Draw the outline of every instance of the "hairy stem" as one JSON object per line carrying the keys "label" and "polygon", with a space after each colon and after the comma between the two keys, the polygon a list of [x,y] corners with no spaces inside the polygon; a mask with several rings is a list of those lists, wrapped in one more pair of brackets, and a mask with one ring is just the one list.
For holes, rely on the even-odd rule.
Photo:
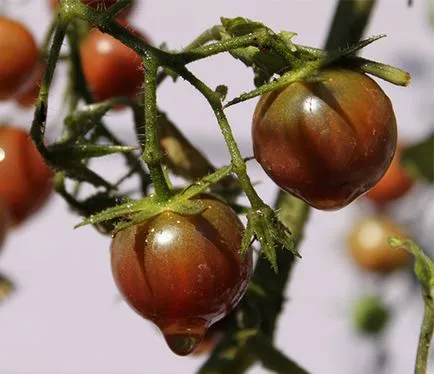
{"label": "hairy stem", "polygon": [[157,107],[156,103],[157,75],[158,65],[156,59],[150,54],[143,58],[143,64],[145,71],[144,104],[144,108],[145,114],[144,118],[145,124],[145,143],[141,145],[144,150],[142,157],[148,166],[154,187],[157,199],[163,201],[168,200],[173,194],[166,180],[162,165],[163,159],[159,138],[157,126]]}
{"label": "hairy stem", "polygon": [[53,39],[47,61],[47,65],[41,84],[41,86],[36,104],[36,107],[34,117],[30,131],[30,134],[35,145],[38,150],[45,159],[48,160],[48,151],[44,143],[44,138],[48,106],[48,96],[57,62],[65,35],[66,25],[61,21],[59,21],[55,28]]}
{"label": "hairy stem", "polygon": [[177,73],[195,87],[206,99],[212,108],[221,130],[230,154],[232,164],[237,175],[241,186],[250,202],[252,208],[259,209],[265,206],[265,204],[255,190],[247,173],[246,165],[233,134],[231,127],[224,112],[222,104],[219,95],[197,78],[189,71],[185,68],[177,68]]}
{"label": "hairy stem", "polygon": [[429,355],[431,341],[433,336],[434,324],[434,300],[432,295],[424,294],[424,315],[420,334],[418,348],[417,353],[415,370],[415,374],[426,374],[427,372],[428,355]]}

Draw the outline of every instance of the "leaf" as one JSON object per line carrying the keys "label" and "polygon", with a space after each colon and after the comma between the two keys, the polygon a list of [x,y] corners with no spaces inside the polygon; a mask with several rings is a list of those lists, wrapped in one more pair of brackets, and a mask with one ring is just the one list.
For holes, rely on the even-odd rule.
{"label": "leaf", "polygon": [[222,17],[221,22],[226,31],[232,36],[240,36],[249,34],[260,29],[268,29],[264,24],[250,20],[246,18],[239,17],[233,18],[226,18]]}
{"label": "leaf", "polygon": [[50,155],[49,157],[58,160],[79,161],[90,158],[101,157],[117,153],[125,153],[133,151],[137,149],[136,147],[117,145],[99,145],[90,143],[82,144],[56,144],[48,148]]}
{"label": "leaf", "polygon": [[211,185],[216,183],[231,173],[233,169],[232,165],[229,165],[219,169],[213,173],[205,177],[189,186],[181,193],[184,199],[188,199],[203,192],[208,189]]}
{"label": "leaf", "polygon": [[55,165],[55,167],[64,171],[65,175],[72,179],[82,182],[86,182],[91,184],[96,187],[105,187],[110,190],[116,189],[115,187],[97,174],[88,168],[83,164],[79,162],[76,162],[60,167],[60,165]]}
{"label": "leaf", "polygon": [[415,176],[426,180],[432,183],[434,180],[434,132],[433,134],[419,143],[409,147],[405,148],[402,153],[401,158],[403,165],[416,175]]}
{"label": "leaf", "polygon": [[424,290],[427,295],[431,295],[434,290],[434,264],[430,258],[425,254],[419,246],[412,241],[408,239],[403,239],[395,237],[389,239],[389,245],[393,248],[404,248],[415,256],[415,260],[414,269],[415,273],[419,280]]}
{"label": "leaf", "polygon": [[144,200],[136,201],[130,200],[123,204],[104,210],[101,212],[92,215],[83,220],[80,224],[76,225],[75,228],[78,228],[87,225],[91,224],[95,224],[110,220],[116,218],[126,216],[139,211],[146,209],[147,205],[146,203],[148,199],[153,199],[150,197]]}

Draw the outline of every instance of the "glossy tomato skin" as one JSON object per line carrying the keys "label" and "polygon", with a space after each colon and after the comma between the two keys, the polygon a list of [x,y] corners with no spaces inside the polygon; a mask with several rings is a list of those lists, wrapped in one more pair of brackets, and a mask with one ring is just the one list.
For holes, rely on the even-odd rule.
{"label": "glossy tomato skin", "polygon": [[0,16],[0,100],[10,99],[30,77],[37,62],[39,52],[35,41],[32,35],[24,25],[19,22],[4,16]]}
{"label": "glossy tomato skin", "polygon": [[414,181],[401,164],[400,158],[402,146],[398,146],[394,157],[384,176],[380,180],[365,196],[369,199],[381,205],[398,199],[402,197],[410,190],[414,183]]}
{"label": "glossy tomato skin", "polygon": [[52,173],[33,144],[27,132],[21,129],[13,127],[0,127],[0,196],[6,204],[10,212],[12,223],[16,225],[29,216],[44,204],[49,196],[52,189],[51,181]]}
{"label": "glossy tomato skin", "polygon": [[[252,271],[252,254],[250,250],[244,258],[240,254],[243,226],[238,217],[227,205],[213,198],[200,198],[207,210],[200,214],[191,216],[184,216],[171,212],[164,212],[140,225],[129,228],[116,234],[111,244],[111,259],[113,276],[120,291],[129,305],[145,318],[155,323],[163,333],[171,349],[176,353],[182,355],[188,354],[196,348],[209,326],[229,313],[239,301],[246,289]],[[191,342],[180,347],[176,338],[192,338]]]}
{"label": "glossy tomato skin", "polygon": [[84,73],[92,93],[97,101],[101,101],[115,97],[125,96],[133,99],[137,97],[142,90],[144,79],[144,72],[142,66],[142,60],[139,55],[116,39],[108,34],[103,33],[97,29],[93,29],[81,44],[81,54]]}
{"label": "glossy tomato skin", "polygon": [[[82,3],[87,5],[95,9],[103,10],[108,8],[119,1],[120,0],[81,0]],[[126,7],[119,13],[119,17],[127,17],[131,12],[133,7],[134,7],[135,2],[134,0],[131,4]],[[50,4],[52,9],[55,9],[59,4],[59,0],[50,0]]]}
{"label": "glossy tomato skin", "polygon": [[330,210],[340,209],[371,188],[383,175],[389,166],[395,151],[397,139],[396,122],[391,102],[374,80],[361,73],[344,69],[323,70],[320,82],[299,82],[291,84],[280,90],[264,95],[258,103],[254,114],[252,131],[253,143],[255,157],[269,176],[279,187],[300,198],[317,209]]}
{"label": "glossy tomato skin", "polygon": [[350,234],[348,242],[348,248],[352,258],[357,265],[364,270],[375,273],[386,274],[399,269],[407,265],[411,259],[411,254],[403,248],[391,248],[388,243],[389,237],[395,236],[403,238],[408,237],[406,230],[388,219],[384,217],[373,217],[366,218],[359,222]]}

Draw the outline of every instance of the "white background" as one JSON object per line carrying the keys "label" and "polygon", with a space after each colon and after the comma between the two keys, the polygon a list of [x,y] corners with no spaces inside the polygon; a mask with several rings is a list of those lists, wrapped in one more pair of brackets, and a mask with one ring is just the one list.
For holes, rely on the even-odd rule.
{"label": "white background", "polygon": [[[154,327],[132,312],[119,298],[111,277],[109,262],[109,240],[89,228],[72,230],[80,218],[68,212],[65,202],[54,196],[46,208],[21,228],[10,234],[0,261],[0,270],[12,278],[18,286],[16,294],[0,307],[0,374],[122,374],[149,373],[156,374],[193,373],[204,358],[180,358],[170,352]],[[375,374],[372,364],[378,348],[367,339],[360,337],[352,330],[349,315],[352,302],[364,292],[380,291],[391,305],[398,305],[384,341],[391,360],[387,374],[407,374],[412,372],[422,310],[418,291],[409,288],[407,276],[397,275],[380,284],[357,271],[345,254],[345,237],[357,217],[370,214],[372,208],[365,202],[359,202],[336,213],[313,212],[301,250],[303,258],[297,266],[287,296],[289,301],[280,321],[277,342],[278,347],[312,373],[327,374]],[[166,41],[170,48],[181,48],[206,28],[219,22],[219,16],[231,17],[242,16],[261,21],[278,31],[283,29],[298,32],[296,42],[317,47],[323,44],[335,2],[330,0],[289,0],[199,1],[148,0],[141,2],[130,22],[149,35],[156,45]],[[433,30],[428,27],[427,0],[414,0],[414,8],[407,8],[405,0],[380,0],[367,35],[386,33],[388,37],[367,48],[362,54],[366,57],[402,67],[413,73],[413,84],[407,89],[381,83],[393,101],[399,125],[401,140],[410,143],[419,139],[433,129],[434,59]],[[204,100],[182,81],[174,85],[167,80],[159,92],[159,105],[220,166],[229,160],[214,119]],[[229,98],[252,88],[252,73],[226,55],[194,65],[194,71],[211,85],[229,84]],[[433,250],[432,221],[426,212],[432,208],[432,192],[418,185],[406,200],[406,207],[393,210],[400,219],[417,227],[418,236],[428,250]],[[9,14],[25,22],[41,42],[50,14],[45,0],[11,1],[7,10]],[[251,118],[255,100],[227,110],[244,156],[252,155],[250,136]],[[0,119],[29,128],[32,112],[19,112],[13,104],[1,104]],[[62,97],[59,78],[50,97],[49,119],[50,133],[59,125]],[[255,164],[249,166],[253,180],[259,181],[258,190],[267,201],[272,202],[276,189]],[[130,114],[110,115],[111,128],[127,139],[133,139]],[[111,158],[100,164],[101,170],[117,176],[122,165]],[[250,373],[265,373],[264,369],[256,367]]]}

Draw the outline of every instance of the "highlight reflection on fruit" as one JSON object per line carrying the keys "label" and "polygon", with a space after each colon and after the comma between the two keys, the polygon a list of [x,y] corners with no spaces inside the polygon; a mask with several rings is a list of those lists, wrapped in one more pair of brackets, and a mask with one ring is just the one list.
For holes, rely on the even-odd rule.
{"label": "highlight reflection on fruit", "polygon": [[121,293],[130,306],[145,318],[149,319],[159,327],[172,351],[180,355],[189,354],[197,347],[211,325],[225,316],[233,309],[245,292],[252,270],[252,256],[251,249],[243,258],[240,253],[243,226],[237,215],[225,204],[218,200],[208,197],[199,198],[206,208],[202,214],[186,216],[167,211],[158,215],[139,225],[131,227],[116,234],[112,241],[111,250],[112,271],[116,283]]}

